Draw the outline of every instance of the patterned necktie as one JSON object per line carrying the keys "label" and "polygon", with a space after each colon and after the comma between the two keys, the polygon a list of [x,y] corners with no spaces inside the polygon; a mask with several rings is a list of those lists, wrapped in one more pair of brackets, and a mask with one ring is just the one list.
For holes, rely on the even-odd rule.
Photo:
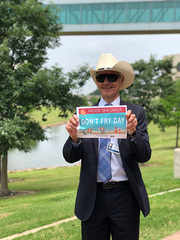
{"label": "patterned necktie", "polygon": [[[99,160],[98,171],[100,180],[104,183],[106,184],[112,177],[111,170],[111,154],[110,152],[106,150],[107,145],[110,140],[110,138],[100,138],[100,143]],[[106,104],[105,106],[109,105],[113,105],[111,104]]]}

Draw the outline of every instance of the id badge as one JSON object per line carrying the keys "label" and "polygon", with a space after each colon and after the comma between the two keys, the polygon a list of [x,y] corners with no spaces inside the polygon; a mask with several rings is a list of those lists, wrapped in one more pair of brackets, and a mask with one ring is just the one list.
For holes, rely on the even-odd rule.
{"label": "id badge", "polygon": [[119,150],[119,146],[116,144],[112,142],[109,142],[107,146],[106,150],[112,153],[119,154],[120,154]]}

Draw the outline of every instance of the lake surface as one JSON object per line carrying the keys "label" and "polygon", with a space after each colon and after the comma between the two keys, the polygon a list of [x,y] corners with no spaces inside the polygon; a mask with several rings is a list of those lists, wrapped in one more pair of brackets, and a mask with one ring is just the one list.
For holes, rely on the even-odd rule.
{"label": "lake surface", "polygon": [[42,168],[53,167],[68,166],[73,165],[68,163],[64,160],[62,153],[62,149],[65,142],[68,137],[68,134],[65,128],[65,124],[57,126],[56,126],[46,129],[46,136],[51,139],[47,140],[49,141],[38,142],[33,145],[31,152],[26,153],[22,151],[14,150],[9,151],[8,156],[8,170],[22,170],[31,169]]}

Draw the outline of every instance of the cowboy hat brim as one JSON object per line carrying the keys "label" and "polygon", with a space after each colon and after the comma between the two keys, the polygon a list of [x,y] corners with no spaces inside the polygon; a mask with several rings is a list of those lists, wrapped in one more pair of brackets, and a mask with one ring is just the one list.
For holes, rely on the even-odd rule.
{"label": "cowboy hat brim", "polygon": [[125,89],[132,85],[132,84],[134,81],[134,73],[133,69],[130,64],[124,61],[119,61],[121,62],[117,62],[112,68],[104,69],[94,70],[91,68],[90,67],[90,72],[91,76],[96,84],[97,84],[96,77],[99,74],[103,71],[113,71],[118,72],[122,75],[124,76],[124,81],[120,89],[121,90]]}

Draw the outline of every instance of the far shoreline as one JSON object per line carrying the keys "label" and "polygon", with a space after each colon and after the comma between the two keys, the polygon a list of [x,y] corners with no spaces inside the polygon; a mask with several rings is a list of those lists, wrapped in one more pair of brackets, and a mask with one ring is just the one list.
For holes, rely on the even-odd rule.
{"label": "far shoreline", "polygon": [[41,125],[42,129],[47,129],[45,128],[52,127],[62,125],[67,123],[67,121],[62,121],[64,122],[59,122],[45,125],[42,126]]}

